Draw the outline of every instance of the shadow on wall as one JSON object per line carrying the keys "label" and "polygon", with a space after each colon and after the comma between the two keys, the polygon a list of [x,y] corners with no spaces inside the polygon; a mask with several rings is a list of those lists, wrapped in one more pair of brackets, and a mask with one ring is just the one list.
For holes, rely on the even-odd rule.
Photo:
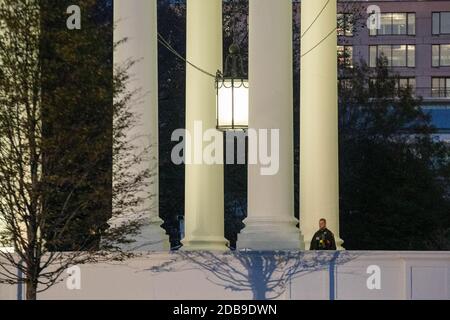
{"label": "shadow on wall", "polygon": [[[355,253],[337,251],[309,252],[260,252],[252,251],[235,253],[181,252],[173,253],[170,260],[147,270],[156,273],[176,271],[185,271],[191,269],[197,269],[205,272],[208,281],[214,284],[235,292],[250,291],[253,295],[253,299],[260,300],[270,300],[277,299],[285,293],[291,280],[313,272],[328,270],[333,283],[336,266],[346,263],[358,257]],[[334,299],[334,288],[330,286],[330,299]]]}

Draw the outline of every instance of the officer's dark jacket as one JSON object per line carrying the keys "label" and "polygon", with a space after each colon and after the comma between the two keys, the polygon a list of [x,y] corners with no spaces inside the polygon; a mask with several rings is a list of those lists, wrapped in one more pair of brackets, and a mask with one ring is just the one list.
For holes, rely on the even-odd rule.
{"label": "officer's dark jacket", "polygon": [[334,235],[331,231],[325,228],[325,229],[317,231],[314,235],[311,241],[310,250],[336,250],[336,245]]}

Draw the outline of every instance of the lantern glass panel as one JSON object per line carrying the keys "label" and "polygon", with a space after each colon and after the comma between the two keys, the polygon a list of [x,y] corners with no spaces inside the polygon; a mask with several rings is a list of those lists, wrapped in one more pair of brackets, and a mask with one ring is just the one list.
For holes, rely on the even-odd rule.
{"label": "lantern glass panel", "polygon": [[249,96],[248,89],[248,80],[235,80],[233,84],[232,79],[224,79],[218,89],[217,104],[218,127],[225,129],[233,129],[248,128],[248,110]]}

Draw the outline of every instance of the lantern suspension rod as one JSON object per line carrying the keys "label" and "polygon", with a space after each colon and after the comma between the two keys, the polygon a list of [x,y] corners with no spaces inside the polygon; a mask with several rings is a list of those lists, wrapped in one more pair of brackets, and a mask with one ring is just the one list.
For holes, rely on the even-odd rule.
{"label": "lantern suspension rod", "polygon": [[310,49],[306,52],[302,54],[301,53],[301,58],[302,58],[314,50],[330,37],[337,29],[337,27],[332,30],[331,31],[327,36],[320,41]]}
{"label": "lantern suspension rod", "polygon": [[161,44],[168,50],[178,58],[187,64],[206,75],[211,77],[215,79],[216,75],[211,74],[213,73],[208,72],[192,63],[185,58],[180,54],[167,42],[162,35],[158,32],[158,40],[160,44]]}
{"label": "lantern suspension rod", "polygon": [[323,7],[319,13],[312,22],[306,29],[301,36],[301,38],[309,31],[319,18],[325,10],[326,8],[329,4],[331,0],[328,0]]}
{"label": "lantern suspension rod", "polygon": [[[310,49],[304,53],[300,55],[301,59],[314,50],[330,37],[338,28],[338,26],[337,25],[334,29],[329,32],[326,36]],[[323,13],[328,5],[330,4],[331,0],[328,0],[325,4],[321,10],[311,23],[301,35],[300,38],[301,40],[305,35],[312,27]]]}
{"label": "lantern suspension rod", "polygon": [[[176,51],[162,35],[158,31],[158,42],[164,46],[170,52],[178,58],[187,64],[191,66],[197,70],[210,77],[216,79],[221,72],[219,70],[215,75],[201,68],[189,61]],[[331,0],[328,0],[324,6],[318,14],[313,21],[304,32],[301,36],[300,39],[308,32],[317,21],[322,14],[325,10]],[[301,55],[302,58],[311,52],[324,42],[328,38],[333,34],[333,32],[337,30],[337,25],[327,36],[320,41],[314,46],[305,53]],[[233,23],[232,31],[233,43],[235,39],[235,31],[236,13],[234,18]]]}
{"label": "lantern suspension rod", "polygon": [[232,32],[232,37],[233,43],[236,43],[236,30],[238,11],[238,4],[239,4],[237,0],[235,0],[234,3],[235,6],[234,9],[231,14],[234,16],[230,17]]}

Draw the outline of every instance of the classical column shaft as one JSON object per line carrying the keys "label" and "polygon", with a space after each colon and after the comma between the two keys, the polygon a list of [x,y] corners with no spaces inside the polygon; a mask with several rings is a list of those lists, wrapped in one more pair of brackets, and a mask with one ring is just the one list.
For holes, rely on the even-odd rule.
{"label": "classical column shaft", "polygon": [[141,230],[140,234],[130,246],[137,250],[169,250],[168,238],[161,227],[162,221],[159,217],[158,194],[158,83],[157,52],[158,48],[157,41],[157,0],[114,0],[114,20],[117,25],[114,31],[114,42],[127,38],[126,42],[118,47],[114,54],[114,65],[123,65],[130,59],[138,61],[129,71],[132,78],[127,87],[128,91],[140,90],[139,95],[141,103],[132,105],[132,112],[137,115],[139,123],[127,132],[127,136],[134,141],[137,155],[149,147],[148,160],[141,165],[129,168],[130,172],[137,172],[146,167],[151,167],[152,176],[148,190],[142,195],[148,197],[143,206],[148,213],[148,220]]}
{"label": "classical column shaft", "polygon": [[309,249],[310,243],[314,233],[318,230],[319,218],[327,218],[327,226],[335,235],[338,247],[343,244],[339,237],[339,189],[338,156],[338,123],[337,90],[337,35],[336,31],[337,21],[337,1],[330,1],[321,15],[320,12],[328,0],[302,0],[301,7],[302,38],[301,43],[301,115],[300,128],[301,132],[300,149],[300,226],[305,239],[306,248]]}
{"label": "classical column shaft", "polygon": [[[297,221],[294,216],[293,145],[293,82],[292,17],[292,0],[250,0],[249,35],[249,72],[250,96],[249,125],[250,131],[255,130],[260,133],[260,129],[269,129],[269,151],[273,143],[279,143],[279,155],[272,154],[272,160],[276,161],[279,156],[278,171],[271,175],[263,175],[262,169],[269,166],[260,162],[248,165],[248,217],[244,222],[246,226],[239,236],[238,247],[259,250],[271,250],[298,249],[302,247]],[[249,140],[249,149],[261,149],[260,141]],[[279,130],[279,140],[271,140],[270,130]]]}
{"label": "classical column shaft", "polygon": [[[186,128],[192,137],[192,143],[186,143],[186,154],[192,155],[191,163],[186,163],[185,180],[185,238],[182,242],[185,250],[226,250],[227,242],[224,237],[224,177],[223,164],[198,164],[198,159],[202,160],[202,151],[209,142],[199,146],[194,144],[201,143],[204,131],[216,128],[216,94],[214,78],[201,72],[190,65],[187,65],[186,86]],[[187,0],[187,57],[188,61],[212,74],[222,69],[222,0]],[[201,123],[202,132],[195,131],[196,122]],[[223,136],[220,140],[216,145],[223,149]],[[224,150],[216,150],[217,154]]]}

